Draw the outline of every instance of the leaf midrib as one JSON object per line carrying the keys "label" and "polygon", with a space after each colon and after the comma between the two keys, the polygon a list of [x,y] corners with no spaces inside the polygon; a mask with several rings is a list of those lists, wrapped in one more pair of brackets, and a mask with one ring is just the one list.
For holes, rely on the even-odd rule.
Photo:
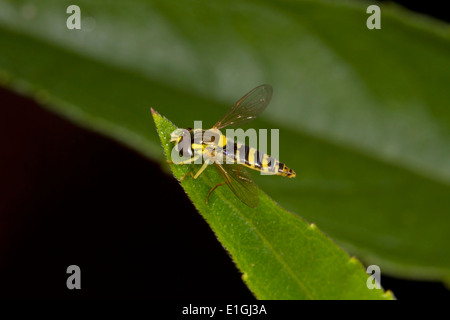
{"label": "leaf midrib", "polygon": [[[267,238],[258,231],[257,227],[253,224],[251,220],[249,219],[237,209],[235,205],[230,202],[227,197],[225,197],[221,191],[216,191],[221,200],[233,209],[233,212],[236,214],[250,226],[252,230],[262,241],[264,245],[273,255],[284,268],[288,273],[293,280],[300,286],[309,299],[314,299],[313,295],[309,292],[312,291],[307,287],[305,283],[298,278],[293,271],[288,265],[287,263],[270,244]],[[203,179],[207,185],[211,185],[212,181],[206,177],[203,177]],[[264,192],[260,191],[266,197],[268,197]],[[303,232],[297,225],[294,226]],[[276,211],[275,213],[279,215]]]}

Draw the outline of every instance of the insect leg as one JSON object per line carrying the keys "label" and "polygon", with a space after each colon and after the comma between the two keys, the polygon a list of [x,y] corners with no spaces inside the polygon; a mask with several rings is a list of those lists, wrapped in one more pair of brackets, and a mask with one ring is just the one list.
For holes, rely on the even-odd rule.
{"label": "insect leg", "polygon": [[193,178],[196,179],[197,179],[200,174],[206,169],[209,164],[208,161],[205,161],[201,168],[200,169]]}
{"label": "insect leg", "polygon": [[[200,155],[202,154],[199,154],[187,160],[179,162],[180,163],[174,163],[177,164],[177,165],[188,164],[193,163],[195,161],[202,156]],[[171,161],[167,163],[173,163],[175,162]]]}
{"label": "insect leg", "polygon": [[207,204],[208,204],[209,198],[209,197],[213,191],[217,188],[226,184],[224,181],[223,183],[219,183],[214,186],[209,192],[207,196],[206,203]]}
{"label": "insect leg", "polygon": [[193,178],[194,176],[192,172],[193,171],[191,171],[189,172],[184,175],[182,175],[184,176],[180,178],[180,181],[182,181],[189,175],[191,175]]}
{"label": "insect leg", "polygon": [[195,179],[197,179],[200,174],[205,170],[209,163],[206,161],[205,161],[202,166],[199,170],[194,176],[191,170],[190,172],[189,172],[183,176],[180,180],[181,181],[183,181],[186,177],[186,176],[190,175]]}

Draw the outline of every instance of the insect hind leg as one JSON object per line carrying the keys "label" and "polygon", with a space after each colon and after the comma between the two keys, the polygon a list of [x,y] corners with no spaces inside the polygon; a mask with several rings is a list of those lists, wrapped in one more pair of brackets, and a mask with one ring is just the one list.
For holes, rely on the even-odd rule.
{"label": "insect hind leg", "polygon": [[210,195],[211,195],[214,190],[221,186],[225,185],[226,184],[224,181],[223,183],[219,183],[214,186],[209,192],[206,199],[206,204],[208,204]]}

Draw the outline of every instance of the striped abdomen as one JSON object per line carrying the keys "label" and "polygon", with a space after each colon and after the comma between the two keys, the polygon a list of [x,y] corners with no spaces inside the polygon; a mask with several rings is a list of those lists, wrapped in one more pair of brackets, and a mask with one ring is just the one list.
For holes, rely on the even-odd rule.
{"label": "striped abdomen", "polygon": [[226,159],[234,159],[234,163],[241,164],[249,168],[260,171],[267,174],[286,176],[292,178],[296,176],[294,171],[286,166],[285,164],[270,156],[244,144],[236,142],[227,142],[227,138],[225,136],[221,135],[218,145],[219,150],[223,150],[223,153],[226,157]]}

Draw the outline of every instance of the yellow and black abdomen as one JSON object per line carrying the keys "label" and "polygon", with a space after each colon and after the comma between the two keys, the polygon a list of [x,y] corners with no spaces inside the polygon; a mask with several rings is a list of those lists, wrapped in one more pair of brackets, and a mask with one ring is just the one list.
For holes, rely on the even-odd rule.
{"label": "yellow and black abdomen", "polygon": [[247,167],[267,174],[284,176],[293,178],[296,174],[293,170],[289,168],[283,163],[265,153],[259,151],[255,148],[236,142],[227,142],[226,137],[222,135],[218,145],[223,150],[223,154],[229,159],[234,159],[234,163],[243,165]]}

